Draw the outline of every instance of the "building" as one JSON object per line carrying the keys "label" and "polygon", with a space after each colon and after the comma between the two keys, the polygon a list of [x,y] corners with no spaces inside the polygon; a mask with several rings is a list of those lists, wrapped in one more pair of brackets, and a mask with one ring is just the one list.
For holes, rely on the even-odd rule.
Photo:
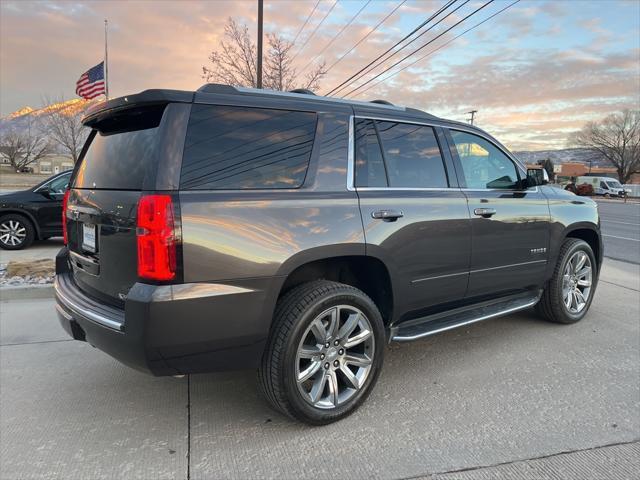
{"label": "building", "polygon": [[[617,170],[613,167],[606,167],[592,166],[590,169],[588,164],[577,162],[568,162],[554,165],[554,169],[555,181],[558,183],[568,182],[572,177],[585,176],[604,176],[618,179]],[[627,184],[640,184],[640,174],[633,174]],[[528,165],[527,168],[538,168],[540,165]]]}
{"label": "building", "polygon": [[[27,167],[33,170],[33,173],[45,175],[53,175],[64,171],[73,169],[74,165],[72,159],[66,156],[58,154],[47,154],[35,162],[28,165]],[[0,166],[4,172],[14,171],[5,152],[5,147],[0,147]]]}
{"label": "building", "polygon": [[31,165],[34,169],[34,173],[47,174],[56,174],[64,171],[73,169],[74,165],[71,158],[58,154],[49,154],[51,155],[46,155],[35,163]]}

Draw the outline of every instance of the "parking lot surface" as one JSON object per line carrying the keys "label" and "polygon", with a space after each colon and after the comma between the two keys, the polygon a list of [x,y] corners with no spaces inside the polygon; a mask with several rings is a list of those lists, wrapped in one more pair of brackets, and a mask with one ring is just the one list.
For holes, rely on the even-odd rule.
{"label": "parking lot surface", "polygon": [[64,245],[62,237],[54,237],[43,241],[36,241],[28,248],[21,250],[0,250],[0,263],[4,264],[13,261],[19,261],[36,260],[48,258],[53,259],[57,253]]}
{"label": "parking lot surface", "polygon": [[380,380],[368,401],[353,415],[336,424],[315,428],[296,423],[270,410],[257,393],[254,372],[235,372],[176,378],[154,378],[129,369],[85,343],[69,340],[56,321],[52,299],[0,302],[0,476],[4,478],[95,478],[322,478],[330,476],[391,479],[413,477],[445,479],[526,478],[631,478],[640,468],[640,328],[640,278],[637,265],[607,260],[591,311],[582,322],[571,326],[549,324],[526,312],[465,327],[409,344],[390,346]]}

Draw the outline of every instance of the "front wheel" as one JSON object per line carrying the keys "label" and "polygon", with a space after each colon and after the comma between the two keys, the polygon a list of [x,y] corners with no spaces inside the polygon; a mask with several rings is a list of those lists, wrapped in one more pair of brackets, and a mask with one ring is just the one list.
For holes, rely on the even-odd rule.
{"label": "front wheel", "polygon": [[29,246],[33,243],[35,236],[35,231],[31,222],[23,216],[18,214],[10,214],[0,217],[0,248],[7,250],[17,250],[25,248]]}
{"label": "front wheel", "polygon": [[361,291],[351,286],[329,281],[320,280],[304,284],[294,288],[280,299],[277,306],[270,340],[264,355],[259,374],[261,387],[264,395],[274,408],[291,417],[310,424],[319,425],[330,423],[350,414],[366,399],[376,381],[383,362],[385,333],[381,315],[373,301]]}
{"label": "front wheel", "polygon": [[597,266],[594,254],[589,244],[582,240],[573,238],[567,238],[562,245],[554,274],[545,289],[537,308],[540,313],[548,320],[558,323],[569,324],[577,322],[585,316],[591,304],[595,290],[597,279]]}

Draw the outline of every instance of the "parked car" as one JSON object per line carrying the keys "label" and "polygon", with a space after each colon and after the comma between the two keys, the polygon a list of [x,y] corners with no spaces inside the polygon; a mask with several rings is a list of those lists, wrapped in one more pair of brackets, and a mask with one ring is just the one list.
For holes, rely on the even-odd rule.
{"label": "parked car", "polygon": [[16,250],[25,248],[31,245],[34,240],[43,240],[55,236],[62,236],[62,200],[72,172],[67,171],[51,177],[36,186],[29,189],[0,195],[0,248],[8,250]]}
{"label": "parked car", "polygon": [[55,287],[60,323],[74,339],[86,341],[132,367],[157,375],[178,375],[219,370],[257,368],[260,387],[269,403],[284,414],[311,424],[325,424],[346,416],[367,398],[381,370],[386,343],[416,340],[442,331],[536,306],[547,320],[568,324],[582,320],[592,303],[603,255],[596,202],[528,179],[526,168],[501,144],[482,129],[436,117],[419,110],[383,104],[320,97],[305,93],[284,93],[209,84],[195,92],[151,90],[92,106],[83,122],[92,130],[69,191],[64,216],[68,244],[57,256]]}
{"label": "parked car", "polygon": [[593,196],[594,194],[594,190],[592,185],[587,183],[581,183],[576,186],[576,194],[580,196]]}
{"label": "parked car", "polygon": [[588,184],[592,186],[595,195],[601,195],[607,197],[623,197],[626,195],[626,191],[617,179],[599,176],[579,176],[576,181],[579,184]]}

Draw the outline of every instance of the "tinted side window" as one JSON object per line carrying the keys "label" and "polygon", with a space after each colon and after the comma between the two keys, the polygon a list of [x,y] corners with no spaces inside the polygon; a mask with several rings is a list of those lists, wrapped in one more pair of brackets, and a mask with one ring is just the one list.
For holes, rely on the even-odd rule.
{"label": "tinted side window", "polygon": [[355,124],[356,136],[356,162],[355,171],[356,179],[355,183],[356,187],[387,187],[387,180],[381,151],[374,125],[373,120],[358,119]]}
{"label": "tinted side window", "polygon": [[447,188],[448,184],[445,169],[436,137],[432,127],[392,122],[376,121],[377,127],[383,149],[384,156],[390,187],[421,188]]}
{"label": "tinted side window", "polygon": [[268,188],[297,188],[304,182],[314,141],[316,125],[316,114],[312,113],[254,108],[200,105],[193,105],[186,138],[181,175],[181,189],[245,189]]}
{"label": "tinted side window", "polygon": [[71,174],[71,172],[68,173],[57,178],[52,181],[48,185],[50,192],[55,193],[64,193],[68,186]]}
{"label": "tinted side window", "polygon": [[504,153],[488,141],[478,136],[464,132],[451,130],[450,132],[456,147],[457,152],[461,162],[467,188],[474,189],[515,189],[518,185],[518,175],[515,165]]}

